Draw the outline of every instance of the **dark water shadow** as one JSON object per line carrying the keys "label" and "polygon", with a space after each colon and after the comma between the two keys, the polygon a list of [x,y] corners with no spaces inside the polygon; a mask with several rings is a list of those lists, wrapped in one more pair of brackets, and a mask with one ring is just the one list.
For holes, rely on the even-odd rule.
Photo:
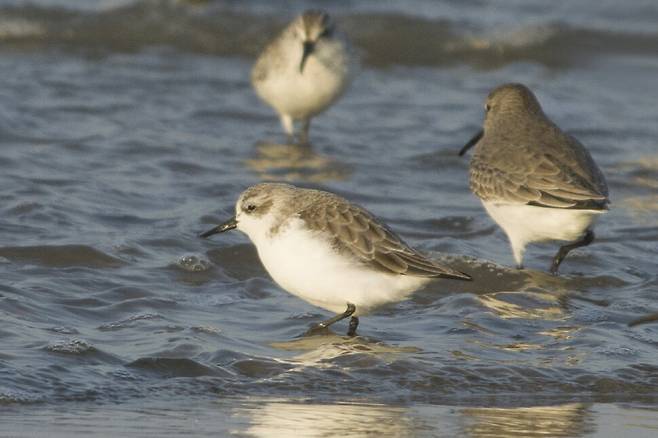
{"label": "dark water shadow", "polygon": [[125,265],[125,262],[109,255],[95,248],[85,245],[42,245],[38,246],[8,247],[0,248],[0,256],[16,263],[36,264],[48,267],[58,268],[75,267],[106,268],[116,268]]}
{"label": "dark water shadow", "polygon": [[125,365],[126,367],[136,369],[155,374],[164,378],[189,377],[213,376],[218,377],[229,377],[233,375],[217,366],[208,366],[188,358],[150,357],[141,357]]}
{"label": "dark water shadow", "polygon": [[[585,307],[589,309],[605,308],[609,306],[609,302],[596,296],[588,296],[590,291],[600,287],[601,279],[596,277],[588,278],[577,276],[554,276],[546,272],[527,269],[520,270],[499,265],[491,262],[470,257],[444,257],[439,260],[452,267],[473,276],[473,281],[461,281],[446,279],[434,280],[423,289],[412,295],[409,300],[412,312],[435,308],[441,313],[462,312],[468,307],[476,315],[482,308],[503,320],[514,320],[519,319],[554,323],[567,320],[575,308]],[[396,305],[393,310],[385,308],[380,313],[391,313],[407,304]],[[609,287],[619,287],[619,283]]]}
{"label": "dark water shadow", "polygon": [[580,292],[584,293],[591,289],[599,289],[603,287],[613,289],[625,287],[628,283],[616,277],[607,275],[590,275],[570,274],[553,275],[546,271],[527,268],[521,269],[501,265],[487,260],[466,256],[443,256],[434,257],[439,261],[468,274],[474,279],[469,282],[439,280],[445,284],[450,284],[450,289],[459,292],[469,292],[480,294],[507,291],[552,291],[556,293],[574,292]]}

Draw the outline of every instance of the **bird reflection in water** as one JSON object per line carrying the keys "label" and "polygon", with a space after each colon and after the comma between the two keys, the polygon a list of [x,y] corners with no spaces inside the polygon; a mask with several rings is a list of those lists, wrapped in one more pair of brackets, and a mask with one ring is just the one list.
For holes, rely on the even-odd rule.
{"label": "bird reflection in water", "polygon": [[250,409],[241,410],[238,415],[248,416],[251,424],[246,431],[246,435],[260,437],[305,437],[310,438],[339,436],[345,438],[391,436],[399,437],[414,436],[414,425],[411,418],[406,416],[407,408],[375,404],[327,403],[299,403],[274,401],[257,405]]}
{"label": "bird reflection in water", "polygon": [[237,409],[236,414],[246,420],[245,435],[260,437],[288,437],[292,436],[315,437],[367,437],[454,436],[474,438],[495,437],[566,437],[587,435],[596,431],[596,425],[589,404],[573,403],[551,406],[513,407],[459,407],[443,405],[425,405],[405,406],[355,402],[313,403],[295,400],[252,400],[249,404]]}
{"label": "bird reflection in water", "polygon": [[393,346],[364,336],[350,337],[339,336],[330,332],[327,335],[304,337],[291,341],[272,343],[271,346],[280,350],[295,351],[300,353],[290,360],[298,367],[331,367],[334,359],[349,355],[369,356],[371,360],[391,360],[398,355],[416,353],[420,352],[420,349],[412,346]]}
{"label": "bird reflection in water", "polygon": [[483,407],[465,408],[461,409],[462,432],[460,436],[476,438],[493,437],[567,437],[580,436],[594,432],[594,422],[588,405],[580,403],[571,403],[562,405],[504,408],[495,408]]}
{"label": "bird reflection in water", "polygon": [[314,151],[310,145],[288,144],[282,144],[266,142],[258,142],[256,146],[256,152],[255,156],[245,161],[246,167],[255,172],[262,180],[273,181],[290,181],[320,183],[329,181],[344,180],[350,172],[347,166],[327,156],[322,155]]}

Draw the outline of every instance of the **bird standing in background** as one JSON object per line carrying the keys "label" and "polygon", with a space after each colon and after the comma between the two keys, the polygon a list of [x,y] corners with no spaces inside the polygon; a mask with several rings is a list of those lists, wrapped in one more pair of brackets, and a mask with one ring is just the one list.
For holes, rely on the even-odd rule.
{"label": "bird standing in background", "polygon": [[311,118],[327,109],[332,103],[340,97],[350,82],[351,58],[346,40],[335,28],[334,23],[326,12],[318,10],[308,10],[291,22],[264,50],[258,58],[253,68],[251,78],[253,86],[260,98],[275,109],[279,115],[283,128],[290,138],[294,139],[294,121],[301,121],[301,132],[299,136],[299,143],[307,144]]}

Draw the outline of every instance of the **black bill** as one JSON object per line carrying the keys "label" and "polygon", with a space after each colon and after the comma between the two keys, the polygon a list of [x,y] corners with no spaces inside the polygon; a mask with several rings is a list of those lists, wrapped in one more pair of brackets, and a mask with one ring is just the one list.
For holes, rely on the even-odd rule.
{"label": "black bill", "polygon": [[303,43],[303,52],[302,57],[299,68],[300,73],[302,73],[308,57],[310,55],[313,53],[315,47],[313,42],[311,42],[307,41]]}
{"label": "black bill", "polygon": [[477,133],[477,134],[470,139],[462,148],[459,152],[459,156],[462,156],[481,139],[485,131],[481,130]]}
{"label": "black bill", "polygon": [[229,231],[237,227],[237,222],[235,217],[232,218],[221,224],[199,235],[202,238],[206,238],[212,235]]}

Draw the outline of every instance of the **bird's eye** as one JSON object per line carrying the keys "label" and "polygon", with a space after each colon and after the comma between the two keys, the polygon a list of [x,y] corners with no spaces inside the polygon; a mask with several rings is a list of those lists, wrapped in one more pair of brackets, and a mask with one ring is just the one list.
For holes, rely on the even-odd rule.
{"label": "bird's eye", "polygon": [[485,108],[484,106],[486,112],[489,112],[491,108],[491,105],[487,103],[486,105],[485,103]]}
{"label": "bird's eye", "polygon": [[256,205],[254,204],[249,204],[248,206],[247,204],[246,211],[248,212],[252,212],[256,209]]}
{"label": "bird's eye", "polygon": [[330,28],[326,28],[319,36],[321,38],[329,38],[332,36],[333,32],[333,28],[329,27]]}

